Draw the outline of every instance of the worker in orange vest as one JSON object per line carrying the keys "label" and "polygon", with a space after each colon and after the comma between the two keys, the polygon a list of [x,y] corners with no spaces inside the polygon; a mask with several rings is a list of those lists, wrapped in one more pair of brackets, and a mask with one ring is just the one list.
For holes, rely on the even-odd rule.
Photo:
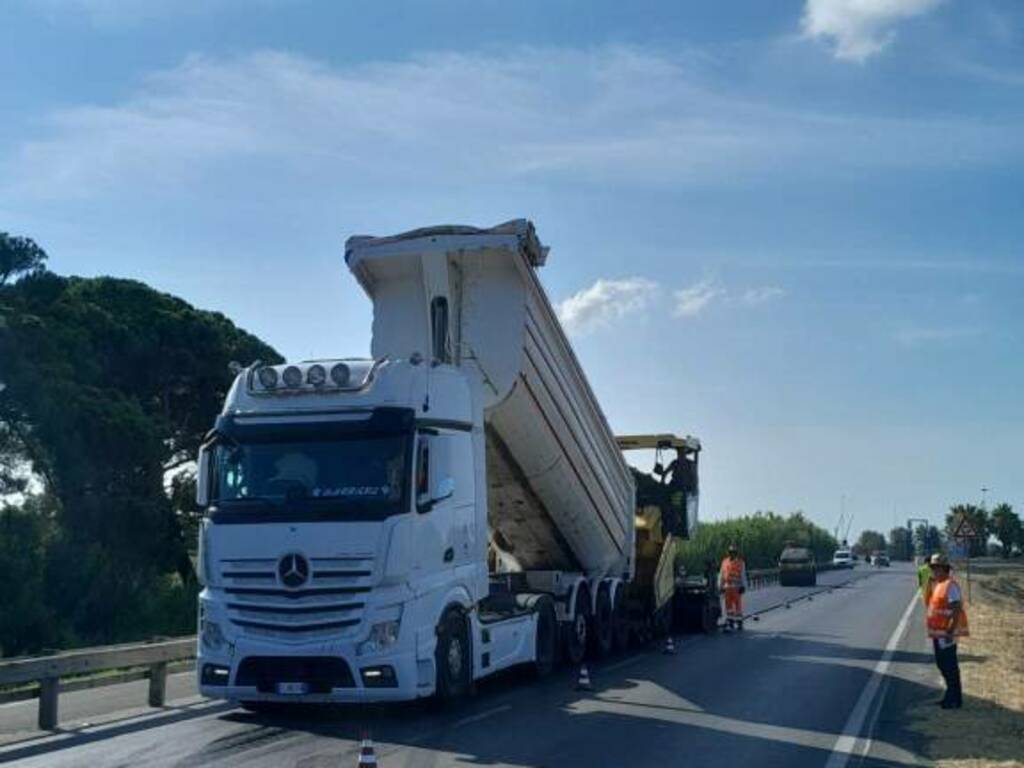
{"label": "worker in orange vest", "polygon": [[737,546],[733,544],[728,547],[727,555],[722,561],[719,573],[719,587],[724,596],[726,621],[726,628],[743,630],[743,618],[742,597],[748,586],[746,566],[744,561],[739,555]]}
{"label": "worker in orange vest", "polygon": [[951,575],[951,569],[948,558],[941,554],[934,554],[929,561],[932,573],[931,587],[928,595],[927,612],[927,630],[932,640],[936,663],[946,683],[946,692],[939,704],[943,709],[955,709],[962,707],[962,694],[960,672],[957,653],[957,639],[968,635],[968,623],[959,584]]}

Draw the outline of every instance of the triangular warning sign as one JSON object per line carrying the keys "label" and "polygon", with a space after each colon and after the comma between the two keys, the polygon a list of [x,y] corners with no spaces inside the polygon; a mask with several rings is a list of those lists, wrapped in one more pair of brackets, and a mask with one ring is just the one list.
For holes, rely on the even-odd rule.
{"label": "triangular warning sign", "polygon": [[978,538],[979,534],[966,515],[961,514],[953,526],[952,537],[960,539]]}

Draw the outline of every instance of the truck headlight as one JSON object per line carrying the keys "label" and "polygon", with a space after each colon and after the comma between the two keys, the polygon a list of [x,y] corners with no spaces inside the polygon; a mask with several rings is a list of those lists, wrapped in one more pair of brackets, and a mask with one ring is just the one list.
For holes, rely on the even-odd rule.
{"label": "truck headlight", "polygon": [[208,519],[204,519],[201,524],[199,535],[197,558],[197,578],[202,586],[220,587],[220,580],[214,566],[209,543],[210,528],[212,524]]}
{"label": "truck headlight", "polygon": [[226,639],[219,623],[210,620],[204,617],[202,620],[202,629],[201,633],[203,645],[208,649],[214,651],[219,651],[226,645]]}
{"label": "truck headlight", "polygon": [[398,641],[401,618],[379,622],[372,625],[367,639],[358,645],[357,655],[365,655],[382,651],[392,646]]}

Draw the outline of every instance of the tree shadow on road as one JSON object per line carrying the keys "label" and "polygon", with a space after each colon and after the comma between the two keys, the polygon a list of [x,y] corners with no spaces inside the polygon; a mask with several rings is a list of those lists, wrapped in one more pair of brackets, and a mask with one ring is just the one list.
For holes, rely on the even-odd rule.
{"label": "tree shadow on road", "polygon": [[8,743],[0,747],[0,763],[58,752],[117,737],[181,723],[220,712],[230,712],[234,707],[226,703],[215,704],[204,700],[197,704],[168,705],[158,710],[122,717],[105,718],[101,726],[85,725],[81,727],[61,726],[51,731],[39,732],[23,740]]}

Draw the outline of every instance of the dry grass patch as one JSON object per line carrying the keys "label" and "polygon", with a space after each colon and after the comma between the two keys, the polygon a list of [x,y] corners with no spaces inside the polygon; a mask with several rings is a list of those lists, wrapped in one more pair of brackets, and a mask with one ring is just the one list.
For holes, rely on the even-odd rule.
{"label": "dry grass patch", "polygon": [[[961,669],[965,698],[963,710],[942,710],[930,703],[921,704],[910,710],[911,729],[924,738],[926,756],[942,768],[1024,768],[1024,562],[990,562],[971,567],[972,599],[967,605],[971,636],[960,642]],[[957,577],[966,593],[965,574],[959,573]]]}

